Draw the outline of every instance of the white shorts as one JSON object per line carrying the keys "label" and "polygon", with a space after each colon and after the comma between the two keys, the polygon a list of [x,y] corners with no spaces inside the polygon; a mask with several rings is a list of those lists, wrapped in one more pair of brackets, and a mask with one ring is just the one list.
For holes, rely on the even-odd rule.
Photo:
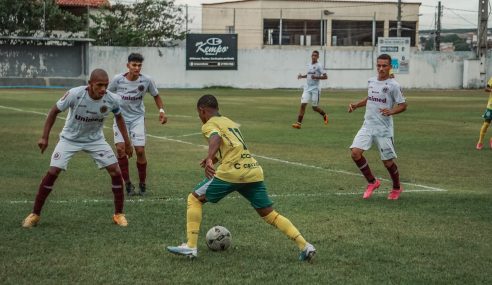
{"label": "white shorts", "polygon": [[[145,118],[141,116],[141,118],[135,121],[131,122],[125,122],[127,129],[128,134],[132,142],[133,146],[145,146],[146,142]],[[115,122],[113,125],[114,137],[114,144],[120,143],[124,143],[124,140]]]}
{"label": "white shorts", "polygon": [[318,89],[313,89],[309,90],[304,90],[304,91],[301,98],[301,102],[302,104],[307,103],[311,103],[312,106],[315,107],[319,105],[320,94],[320,90]]}
{"label": "white shorts", "polygon": [[384,137],[372,135],[370,131],[365,128],[361,128],[356,135],[350,148],[357,148],[361,149],[365,151],[370,149],[374,141],[377,146],[380,153],[381,160],[388,160],[392,159],[397,158],[396,152],[394,146],[393,137]]}
{"label": "white shorts", "polygon": [[52,155],[50,165],[61,169],[66,170],[69,161],[76,152],[83,151],[89,153],[96,163],[99,168],[104,168],[112,164],[118,163],[116,157],[110,145],[103,139],[94,142],[84,143],[80,143],[68,141],[64,139],[60,139],[55,148]]}

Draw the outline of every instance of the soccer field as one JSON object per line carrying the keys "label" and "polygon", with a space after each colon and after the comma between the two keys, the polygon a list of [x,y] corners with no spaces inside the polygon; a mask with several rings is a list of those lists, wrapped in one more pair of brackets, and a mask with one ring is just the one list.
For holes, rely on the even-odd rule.
{"label": "soccer field", "polygon": [[[47,111],[66,90],[28,90],[0,89],[1,168],[0,215],[0,284],[111,284],[212,284],[461,284],[492,284],[492,151],[487,144],[481,152],[475,149],[488,95],[481,90],[409,91],[405,93],[409,104],[407,111],[395,117],[395,139],[400,175],[405,190],[397,202],[385,199],[392,184],[375,148],[365,153],[375,176],[383,178],[382,187],[367,201],[362,199],[365,181],[350,157],[349,147],[363,120],[364,109],[347,114],[347,105],[366,96],[366,91],[325,90],[320,103],[330,116],[330,124],[325,126],[320,116],[308,109],[300,130],[290,128],[296,120],[301,91],[297,90],[240,90],[234,89],[160,90],[169,118],[167,125],[160,125],[153,100],[146,95],[147,119],[148,197],[127,199],[125,205],[129,226],[123,229],[112,224],[113,205],[110,178],[104,170],[99,171],[88,155],[79,152],[70,162],[68,171],[60,175],[45,205],[40,224],[32,229],[21,229],[21,221],[30,213],[40,180],[46,172],[66,113],[62,113],[52,130],[49,148],[42,156],[37,146]],[[164,246],[180,244],[186,237],[186,196],[204,176],[198,162],[206,156],[206,142],[200,134],[201,123],[196,113],[196,99],[207,93],[218,96],[221,113],[239,123],[246,142],[264,169],[266,185],[277,210],[292,221],[318,252],[313,264],[298,262],[296,245],[261,219],[243,198],[233,195],[216,204],[205,204],[199,244],[199,256],[194,261],[167,253]],[[233,246],[225,252],[208,251],[203,236],[212,225],[223,225],[232,232]],[[132,180],[138,181],[134,157],[129,162]],[[106,138],[112,143],[111,120],[106,121]]]}

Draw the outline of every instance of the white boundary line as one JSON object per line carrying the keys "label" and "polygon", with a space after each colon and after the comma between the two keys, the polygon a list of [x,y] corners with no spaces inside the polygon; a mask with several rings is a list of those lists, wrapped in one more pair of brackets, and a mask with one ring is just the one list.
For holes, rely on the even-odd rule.
{"label": "white boundary line", "polygon": [[[337,193],[315,193],[305,194],[299,193],[295,194],[269,194],[268,196],[272,198],[277,198],[302,197],[306,198],[313,197],[344,196],[362,196],[363,192],[339,192]],[[115,201],[112,199],[72,199],[68,200],[49,200],[48,204],[49,203],[60,204],[80,204],[112,203]],[[178,197],[163,197],[161,198],[126,198],[124,203],[132,203],[155,202],[169,202],[184,201],[186,198]],[[31,200],[8,200],[6,201],[0,201],[0,203],[11,204],[31,204],[35,202]],[[435,192],[440,192],[433,190],[418,189],[416,190],[404,190],[403,193]],[[225,199],[242,199],[242,196],[226,196]],[[372,194],[375,195],[385,195],[388,193],[385,191],[377,191]]]}
{"label": "white boundary line", "polygon": [[[361,174],[342,170],[330,169],[312,165],[297,162],[293,162],[276,158],[253,154],[256,157],[281,163],[286,164],[294,165],[302,167],[310,168],[327,171],[329,172],[349,175],[354,176],[362,176]],[[174,139],[169,137],[159,136],[147,134],[148,137],[170,141],[181,143],[194,146],[198,146],[203,148],[207,148],[207,145],[196,144],[178,139]],[[401,184],[416,187],[427,189],[426,191],[443,192],[448,191],[445,189],[418,184],[405,182],[401,182]],[[26,110],[5,106],[0,105],[0,108],[8,109],[21,112],[25,112],[43,115],[47,117],[47,114],[39,112]],[[391,181],[388,179],[380,178],[380,180],[385,181]],[[404,192],[409,192],[408,190]],[[423,190],[419,192],[424,192]],[[339,195],[344,195],[343,193]],[[195,134],[189,134],[194,135]]]}

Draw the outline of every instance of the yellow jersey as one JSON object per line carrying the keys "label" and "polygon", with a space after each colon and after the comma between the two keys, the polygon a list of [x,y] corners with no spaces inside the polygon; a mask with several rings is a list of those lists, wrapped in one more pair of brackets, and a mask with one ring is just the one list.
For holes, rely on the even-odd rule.
{"label": "yellow jersey", "polygon": [[239,125],[231,120],[223,116],[214,116],[207,121],[202,127],[202,132],[207,140],[214,135],[219,135],[222,140],[219,150],[216,155],[219,165],[216,170],[216,177],[227,182],[234,183],[246,183],[264,181],[263,171],[260,165],[252,156],[244,141],[243,137],[239,129]]}
{"label": "yellow jersey", "polygon": [[[492,92],[490,92],[489,95],[488,103],[487,105],[487,109],[492,109]],[[488,80],[487,87],[492,89],[492,77]]]}

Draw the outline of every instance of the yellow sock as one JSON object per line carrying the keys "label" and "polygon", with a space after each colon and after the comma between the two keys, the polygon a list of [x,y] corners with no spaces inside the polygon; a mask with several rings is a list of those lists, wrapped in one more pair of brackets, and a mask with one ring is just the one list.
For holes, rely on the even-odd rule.
{"label": "yellow sock", "polygon": [[281,231],[291,239],[295,241],[300,250],[303,250],[307,243],[296,227],[292,224],[290,220],[281,215],[274,210],[263,218],[267,223],[273,225]]}
{"label": "yellow sock", "polygon": [[187,200],[187,246],[191,248],[196,248],[198,239],[199,231],[200,226],[202,218],[202,203],[194,196],[190,193]]}
{"label": "yellow sock", "polygon": [[485,121],[482,126],[480,131],[480,135],[478,143],[483,143],[483,138],[484,140],[485,135],[490,124],[490,123]]}

